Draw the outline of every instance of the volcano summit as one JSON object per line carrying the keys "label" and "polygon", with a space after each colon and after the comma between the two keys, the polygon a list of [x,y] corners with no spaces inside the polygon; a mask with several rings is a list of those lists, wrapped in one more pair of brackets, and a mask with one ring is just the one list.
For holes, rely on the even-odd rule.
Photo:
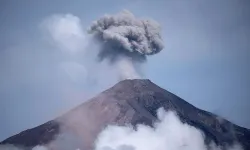
{"label": "volcano summit", "polygon": [[[97,142],[95,142],[99,133],[109,125],[113,125],[117,127],[117,129],[122,128],[122,126],[129,126],[128,136],[134,137],[136,132],[142,130],[150,129],[150,133],[158,130],[150,127],[154,126],[156,128],[154,123],[160,120],[158,115],[157,117],[157,110],[162,107],[166,111],[170,111],[175,112],[179,119],[182,126],[188,129],[196,130],[200,132],[204,142],[208,150],[211,143],[218,146],[221,149],[227,149],[226,147],[238,142],[244,150],[250,150],[250,130],[237,126],[222,118],[214,114],[199,109],[188,103],[179,97],[161,88],[149,80],[133,79],[135,80],[125,80],[118,83],[109,89],[103,92],[60,117],[57,118],[42,125],[22,132],[9,138],[1,142],[1,145],[11,144],[20,147],[30,149],[38,145],[43,145],[49,149],[58,150],[66,150],[75,149],[88,150],[95,149]],[[185,141],[185,137],[179,141],[181,142]],[[195,138],[193,134],[189,139]],[[173,133],[173,138],[178,136]],[[116,139],[118,139],[120,135],[116,135]],[[133,145],[133,149],[137,149],[137,147]],[[146,145],[151,142],[143,144]],[[129,149],[132,147],[126,147]]]}

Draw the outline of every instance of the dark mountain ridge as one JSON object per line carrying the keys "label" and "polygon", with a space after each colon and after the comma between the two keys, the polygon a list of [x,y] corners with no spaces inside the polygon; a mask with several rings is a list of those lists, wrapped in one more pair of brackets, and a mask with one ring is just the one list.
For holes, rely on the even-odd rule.
{"label": "dark mountain ridge", "polygon": [[217,144],[223,146],[229,144],[233,144],[236,140],[241,144],[245,150],[250,150],[250,130],[233,124],[230,122],[218,116],[206,111],[199,109],[185,101],[179,97],[161,88],[153,83],[149,80],[142,80],[136,79],[134,80],[126,80],[122,81],[95,97],[56,119],[34,128],[26,130],[3,141],[0,144],[12,144],[20,146],[31,147],[38,145],[44,145],[48,144],[53,140],[57,138],[61,131],[68,129],[72,132],[77,134],[83,141],[84,149],[91,149],[98,133],[108,124],[116,124],[121,125],[130,124],[134,125],[141,124],[152,125],[153,122],[157,120],[156,112],[161,106],[166,110],[171,110],[176,112],[180,118],[182,122],[185,122],[201,130],[206,135],[205,138],[206,143],[213,141]]}

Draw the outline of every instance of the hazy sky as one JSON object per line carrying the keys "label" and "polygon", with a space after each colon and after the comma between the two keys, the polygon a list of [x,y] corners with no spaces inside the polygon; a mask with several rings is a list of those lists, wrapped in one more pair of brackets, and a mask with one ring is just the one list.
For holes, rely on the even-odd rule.
{"label": "hazy sky", "polygon": [[[104,65],[95,64],[95,58],[91,56],[92,47],[85,45],[88,38],[85,32],[88,26],[95,20],[106,13],[116,13],[126,8],[137,16],[155,19],[162,25],[165,48],[161,53],[149,58],[147,63],[143,67],[144,75],[160,86],[181,97],[190,103],[198,107],[220,115],[237,124],[250,128],[249,110],[250,104],[250,2],[246,0],[161,0],[73,0],[0,0],[0,7],[0,127],[0,141],[25,129],[33,127],[51,119],[67,111],[92,96],[113,85],[115,81],[111,80],[110,68]],[[63,26],[54,28],[58,20]],[[74,52],[80,50],[76,56]]]}

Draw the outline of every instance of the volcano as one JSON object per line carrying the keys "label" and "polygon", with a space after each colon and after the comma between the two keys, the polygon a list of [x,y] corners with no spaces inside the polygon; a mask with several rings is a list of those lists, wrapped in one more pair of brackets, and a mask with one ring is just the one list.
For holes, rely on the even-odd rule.
{"label": "volcano", "polygon": [[[205,136],[205,142],[208,143],[212,141],[218,145],[222,145],[231,144],[237,141],[242,145],[245,150],[250,150],[250,130],[236,125],[212,113],[199,109],[177,96],[161,88],[149,80],[133,79],[135,80],[125,80],[118,83],[109,89],[101,93],[95,97],[87,101],[63,115],[51,121],[31,129],[26,130],[3,141],[0,144],[11,144],[23,147],[31,148],[37,145],[50,145],[51,142],[57,139],[67,130],[67,135],[79,137],[76,139],[81,139],[81,149],[92,150],[94,142],[98,134],[104,127],[111,124],[120,125],[125,125],[130,124],[134,126],[138,124],[143,124],[151,126],[157,119],[157,110],[162,107],[166,110],[175,111],[181,121],[195,127],[203,132]],[[53,148],[57,150],[61,148]]]}

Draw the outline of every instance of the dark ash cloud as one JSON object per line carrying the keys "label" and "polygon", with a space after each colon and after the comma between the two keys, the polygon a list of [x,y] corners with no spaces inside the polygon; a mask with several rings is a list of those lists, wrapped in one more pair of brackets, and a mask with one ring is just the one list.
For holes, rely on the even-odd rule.
{"label": "dark ash cloud", "polygon": [[[132,64],[136,62],[142,62],[146,60],[146,56],[155,54],[160,52],[164,48],[162,39],[161,34],[161,28],[159,24],[155,21],[150,19],[140,19],[135,17],[131,12],[126,10],[114,15],[105,15],[99,19],[93,22],[93,23],[88,32],[93,35],[94,39],[98,41],[101,46],[98,56],[99,60],[102,61],[106,59],[113,63],[123,64],[117,66],[129,66],[132,68],[127,70],[136,70],[136,67]],[[132,63],[127,63],[124,65],[124,62],[132,62]],[[122,59],[122,63],[118,61]],[[130,72],[125,74],[131,74]],[[124,78],[130,78],[129,76]],[[125,56],[125,61],[123,60]],[[138,76],[137,74],[133,76]],[[124,70],[125,69],[119,69]]]}

